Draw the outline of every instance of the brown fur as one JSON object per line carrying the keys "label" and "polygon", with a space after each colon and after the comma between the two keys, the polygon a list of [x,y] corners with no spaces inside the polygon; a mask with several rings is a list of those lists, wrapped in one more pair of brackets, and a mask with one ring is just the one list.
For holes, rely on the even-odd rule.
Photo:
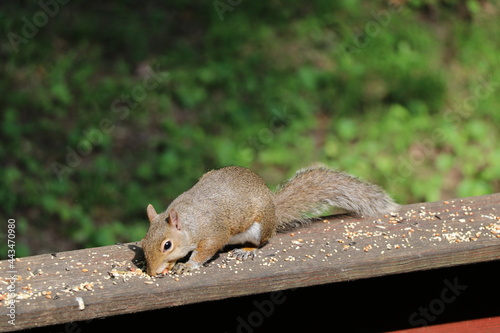
{"label": "brown fur", "polygon": [[[251,245],[250,250],[237,249],[237,257],[246,258],[254,255],[251,249],[264,245],[276,232],[295,224],[307,222],[314,215],[320,214],[329,207],[339,207],[356,214],[365,215],[374,215],[391,211],[398,207],[393,200],[378,186],[364,182],[345,173],[321,167],[309,168],[298,171],[290,180],[278,188],[274,195],[260,176],[245,168],[233,166],[211,171],[203,175],[193,187],[176,198],[163,213],[157,214],[152,205],[148,206],[148,217],[151,223],[148,232],[142,241],[147,263],[148,274],[155,275],[172,268],[179,273],[197,268],[207,261],[233,239],[243,239]],[[174,264],[192,251],[189,262]],[[172,244],[169,248],[165,250],[165,244]]]}

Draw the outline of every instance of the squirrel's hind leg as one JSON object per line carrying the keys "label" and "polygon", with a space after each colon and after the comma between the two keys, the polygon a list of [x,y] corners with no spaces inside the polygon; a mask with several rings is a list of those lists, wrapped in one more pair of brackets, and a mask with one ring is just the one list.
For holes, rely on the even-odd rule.
{"label": "squirrel's hind leg", "polygon": [[238,234],[231,236],[229,240],[228,244],[243,244],[248,243],[255,244],[257,247],[261,242],[262,227],[260,223],[256,222],[255,222],[246,230]]}
{"label": "squirrel's hind leg", "polygon": [[255,257],[257,249],[267,243],[268,240],[275,234],[277,220],[267,212],[268,221],[263,222],[261,217],[257,218],[255,222],[244,232],[231,237],[229,244],[247,244],[251,246],[235,249],[231,252],[231,256],[239,260],[245,260],[249,258],[253,259]]}
{"label": "squirrel's hind leg", "polygon": [[231,257],[236,258],[234,259],[240,260],[253,259],[255,256],[257,248],[255,247],[245,247],[243,248],[238,248],[231,251]]}
{"label": "squirrel's hind leg", "polygon": [[247,230],[241,233],[235,235],[230,238],[229,244],[247,244],[251,246],[249,247],[238,248],[231,251],[231,257],[235,258],[239,260],[245,260],[249,258],[254,259],[256,251],[261,242],[262,227],[260,223],[254,222]]}

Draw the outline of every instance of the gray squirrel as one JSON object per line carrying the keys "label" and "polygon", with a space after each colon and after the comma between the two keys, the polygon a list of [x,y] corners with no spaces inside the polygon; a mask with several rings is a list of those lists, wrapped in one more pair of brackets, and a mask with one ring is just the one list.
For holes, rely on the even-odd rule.
{"label": "gray squirrel", "polygon": [[[283,184],[273,193],[267,186],[262,178],[252,171],[243,167],[232,166],[206,172],[193,187],[176,198],[165,211],[158,214],[151,204],[147,206],[147,213],[150,223],[149,229],[142,242],[147,264],[147,274],[154,276],[172,270],[179,274],[196,269],[209,260],[227,244],[246,244],[252,247],[236,248],[233,252],[236,257],[243,260],[254,256],[256,249],[262,246],[279,230],[310,221],[312,216],[320,214],[329,208],[336,207],[357,215],[373,216],[398,210],[398,206],[385,191],[376,185],[366,182],[346,173],[322,167],[313,167],[300,170],[289,180]],[[188,261],[184,263],[175,263],[186,256],[192,252]]]}

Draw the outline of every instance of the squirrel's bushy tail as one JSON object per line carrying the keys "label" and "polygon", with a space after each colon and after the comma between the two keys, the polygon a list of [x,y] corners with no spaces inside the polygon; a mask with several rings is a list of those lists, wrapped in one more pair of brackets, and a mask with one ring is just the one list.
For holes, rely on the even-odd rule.
{"label": "squirrel's bushy tail", "polygon": [[358,215],[371,216],[396,210],[398,206],[385,191],[376,185],[362,181],[351,175],[324,167],[313,167],[300,170],[289,180],[278,187],[275,193],[275,208],[279,229],[286,229],[295,225],[309,221],[313,217],[323,213],[330,208],[337,207]]}

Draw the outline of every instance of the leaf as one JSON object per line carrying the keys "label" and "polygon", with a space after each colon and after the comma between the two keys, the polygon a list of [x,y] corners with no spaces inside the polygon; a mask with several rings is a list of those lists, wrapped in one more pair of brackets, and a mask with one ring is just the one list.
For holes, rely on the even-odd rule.
{"label": "leaf", "polygon": [[71,95],[65,83],[59,82],[60,83],[55,83],[51,88],[51,92],[54,97],[59,101],[65,105],[69,104],[71,100]]}

